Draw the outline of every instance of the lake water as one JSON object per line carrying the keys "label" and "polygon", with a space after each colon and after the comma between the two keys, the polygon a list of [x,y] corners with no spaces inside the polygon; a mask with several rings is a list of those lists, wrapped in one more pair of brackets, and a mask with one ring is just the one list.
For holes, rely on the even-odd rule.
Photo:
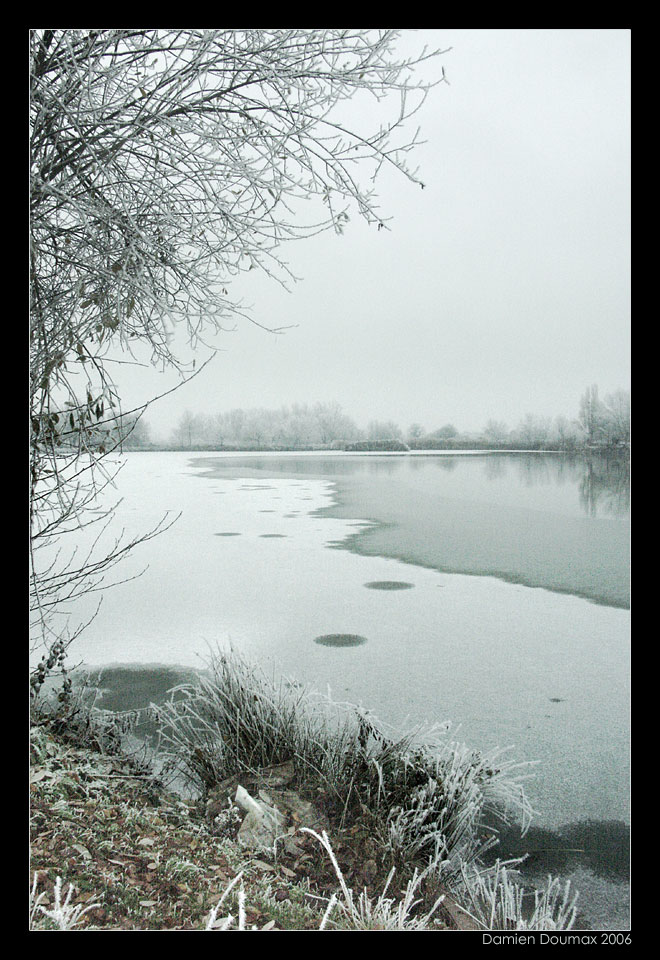
{"label": "lake water", "polygon": [[[450,454],[418,455],[137,453],[127,455],[116,485],[121,502],[114,527],[130,536],[149,530],[167,511],[182,515],[172,529],[139,547],[121,569],[121,578],[147,572],[108,591],[93,623],[76,643],[75,655],[91,666],[150,665],[152,680],[161,670],[163,688],[177,676],[175,668],[200,667],[210,645],[233,645],[273,673],[290,675],[344,701],[359,702],[395,728],[423,721],[453,721],[452,737],[482,750],[512,746],[512,759],[540,761],[527,790],[537,811],[534,828],[521,844],[513,832],[503,837],[503,853],[534,850],[526,869],[531,878],[553,871],[570,877],[581,894],[582,922],[600,928],[626,928],[629,814],[629,505],[627,468],[620,462],[572,459],[553,454]],[[109,705],[128,704],[126,697],[112,700],[113,670],[104,670]],[[71,610],[73,619],[83,619],[93,610],[90,597]]]}

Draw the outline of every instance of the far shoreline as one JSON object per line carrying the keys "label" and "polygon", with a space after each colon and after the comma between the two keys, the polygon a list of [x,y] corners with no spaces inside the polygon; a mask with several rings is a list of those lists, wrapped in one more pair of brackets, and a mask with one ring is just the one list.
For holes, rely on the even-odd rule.
{"label": "far shoreline", "polygon": [[[419,547],[418,538],[409,538],[402,548],[400,537],[388,536],[388,529],[401,531],[400,521],[392,510],[388,513],[375,502],[366,510],[355,490],[355,481],[343,474],[326,476],[332,487],[333,503],[315,510],[316,516],[342,520],[359,520],[368,522],[368,528],[355,531],[333,547],[364,556],[378,556],[446,574],[493,578],[508,583],[574,597],[602,606],[630,611],[630,596],[599,593],[585,585],[561,583],[556,576],[531,577],[520,570],[498,568],[488,563],[472,564],[448,557],[442,562]],[[532,454],[561,454],[561,451],[493,450],[475,450],[390,452],[338,451],[319,450],[311,451],[170,451],[193,454],[191,461],[198,470],[208,455],[208,462],[203,466],[213,473],[212,460],[224,460],[228,465],[217,474],[226,477],[244,476],[246,470],[251,477],[265,479],[264,471],[245,464],[244,470],[238,465],[229,466],[229,462],[253,459],[287,459],[322,457],[334,459],[383,457],[388,458],[416,457],[475,456],[501,454],[526,456]],[[293,464],[290,470],[278,471],[278,478],[298,478],[304,475]]]}

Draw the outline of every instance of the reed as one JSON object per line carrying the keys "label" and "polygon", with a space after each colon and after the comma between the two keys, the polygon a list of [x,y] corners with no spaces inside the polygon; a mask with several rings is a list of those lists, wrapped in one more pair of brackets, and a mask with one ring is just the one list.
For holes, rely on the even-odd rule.
{"label": "reed", "polygon": [[[559,879],[548,876],[544,887],[530,893],[524,890],[517,878],[515,867],[522,861],[518,860],[504,863],[498,861],[492,868],[485,870],[466,865],[461,870],[461,883],[459,887],[464,910],[485,929],[505,930],[530,930],[547,931],[572,929],[576,917],[578,893],[571,892],[569,880],[562,884]],[[534,899],[534,906],[526,907],[525,897]]]}
{"label": "reed", "polygon": [[233,650],[212,654],[208,672],[196,682],[175,687],[169,702],[152,708],[160,726],[161,748],[169,753],[171,766],[202,794],[230,776],[293,760],[297,789],[315,796],[322,789],[332,800],[333,824],[340,828],[350,819],[368,814],[380,848],[396,866],[425,869],[432,864],[448,878],[459,876],[461,864],[475,861],[497,839],[491,828],[483,840],[486,821],[519,822],[524,833],[533,815],[523,787],[528,765],[505,761],[501,751],[486,757],[448,739],[446,727],[419,728],[396,737],[388,736],[366,711],[338,702],[283,679],[273,680]]}

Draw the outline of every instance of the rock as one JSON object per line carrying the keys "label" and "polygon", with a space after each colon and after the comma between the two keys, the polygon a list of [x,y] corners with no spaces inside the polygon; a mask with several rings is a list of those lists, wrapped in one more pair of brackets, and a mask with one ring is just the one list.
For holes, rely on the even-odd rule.
{"label": "rock", "polygon": [[238,839],[244,846],[254,849],[272,849],[276,840],[280,841],[284,850],[291,855],[298,855],[301,850],[300,841],[303,835],[293,836],[301,826],[318,831],[330,829],[327,817],[309,801],[305,800],[294,790],[285,789],[295,777],[294,761],[290,760],[279,764],[233,776],[220,782],[210,791],[206,806],[206,816],[212,828],[216,817],[226,813],[231,802],[239,807],[245,815],[238,832]]}
{"label": "rock", "polygon": [[285,830],[285,816],[276,808],[266,803],[262,800],[255,800],[240,784],[236,790],[235,801],[238,806],[247,813],[238,832],[238,840],[243,846],[255,849],[271,849],[277,839]]}
{"label": "rock", "polygon": [[287,790],[260,791],[260,797],[264,798],[280,810],[285,817],[288,825],[296,827],[306,827],[316,831],[329,830],[329,823],[325,815],[309,801],[303,799],[295,791]]}
{"label": "rock", "polygon": [[285,790],[260,790],[258,799],[251,796],[242,785],[238,785],[235,797],[235,803],[246,815],[238,832],[238,839],[244,846],[254,849],[273,849],[275,842],[279,839],[288,854],[297,854],[300,850],[300,846],[294,833],[303,826],[317,831],[329,829],[328,818],[310,802],[300,797],[295,791]]}
{"label": "rock", "polygon": [[294,763],[291,759],[280,764],[264,767],[254,772],[237,774],[222,781],[214,786],[209,792],[206,807],[206,817],[211,823],[221,812],[226,811],[229,801],[233,801],[238,785],[256,796],[261,788],[281,788],[287,786],[293,779],[295,775]]}

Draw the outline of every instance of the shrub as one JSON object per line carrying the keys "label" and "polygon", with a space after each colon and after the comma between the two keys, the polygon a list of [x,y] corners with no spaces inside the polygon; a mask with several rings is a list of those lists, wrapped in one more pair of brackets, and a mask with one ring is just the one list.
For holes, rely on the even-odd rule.
{"label": "shrub", "polygon": [[448,877],[459,874],[461,863],[474,861],[495,839],[492,828],[486,840],[480,838],[487,820],[497,816],[506,823],[518,817],[524,832],[532,816],[517,765],[502,760],[499,753],[486,757],[446,739],[446,726],[414,731],[396,739],[388,738],[366,712],[349,704],[341,704],[284,680],[272,681],[232,650],[211,656],[208,675],[174,689],[169,703],[152,708],[160,723],[161,743],[170,754],[170,763],[198,790],[205,794],[221,781],[239,773],[255,773],[260,768],[293,760],[297,789],[316,797],[321,789],[329,799],[327,814],[341,828],[348,818],[369,818],[375,839],[398,867],[425,867],[431,862]]}

